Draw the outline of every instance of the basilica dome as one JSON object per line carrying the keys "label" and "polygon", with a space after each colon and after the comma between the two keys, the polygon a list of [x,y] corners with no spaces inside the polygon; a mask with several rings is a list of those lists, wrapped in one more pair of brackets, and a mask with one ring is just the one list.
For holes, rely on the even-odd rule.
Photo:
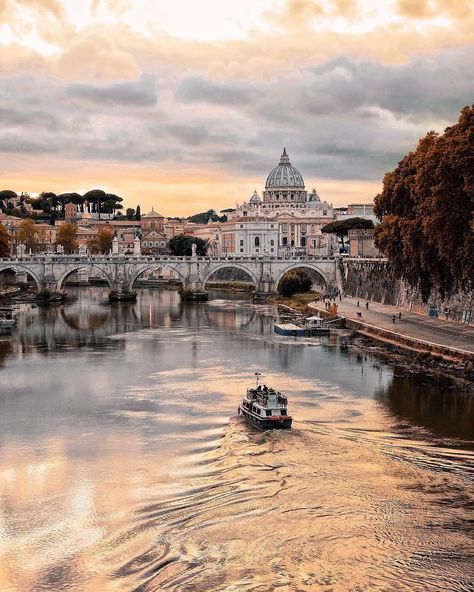
{"label": "basilica dome", "polygon": [[281,188],[284,189],[304,189],[304,181],[299,171],[294,167],[291,164],[285,148],[284,149],[280,159],[279,165],[271,171],[267,178],[265,188],[272,190]]}

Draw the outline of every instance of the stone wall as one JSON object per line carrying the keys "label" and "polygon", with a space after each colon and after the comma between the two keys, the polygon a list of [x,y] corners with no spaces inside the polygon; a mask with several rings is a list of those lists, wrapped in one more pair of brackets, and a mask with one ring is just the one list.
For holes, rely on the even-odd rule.
{"label": "stone wall", "polygon": [[426,314],[436,317],[445,318],[459,322],[474,324],[474,293],[462,293],[443,300],[436,294],[432,294],[425,303],[419,293],[404,282],[394,277],[385,260],[355,259],[344,259],[341,263],[342,267],[341,272],[343,284],[343,290],[345,294],[365,300],[369,300],[395,306],[399,306],[403,309]]}

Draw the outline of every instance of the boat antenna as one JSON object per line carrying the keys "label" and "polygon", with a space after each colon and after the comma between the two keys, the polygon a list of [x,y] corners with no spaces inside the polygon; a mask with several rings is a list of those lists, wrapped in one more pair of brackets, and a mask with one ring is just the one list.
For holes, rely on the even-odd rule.
{"label": "boat antenna", "polygon": [[258,387],[259,381],[261,374],[261,372],[257,372],[259,371],[255,372],[256,380],[256,387]]}

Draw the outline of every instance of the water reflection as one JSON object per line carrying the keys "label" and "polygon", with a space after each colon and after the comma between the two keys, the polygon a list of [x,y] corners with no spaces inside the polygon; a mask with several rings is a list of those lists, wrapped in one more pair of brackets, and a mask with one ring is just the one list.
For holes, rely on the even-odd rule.
{"label": "water reflection", "polygon": [[386,388],[375,392],[375,398],[387,406],[391,413],[402,421],[423,427],[437,435],[452,438],[461,438],[468,441],[474,439],[474,399],[471,395],[456,391],[456,387],[448,380],[434,381],[422,376],[415,378],[395,374],[394,378]]}
{"label": "water reflection", "polygon": [[[25,310],[10,338],[0,340],[0,589],[9,592],[36,590],[193,590],[352,590],[469,591],[473,573],[469,521],[472,492],[472,401],[425,381],[424,377],[402,377],[369,355],[365,357],[339,349],[337,340],[283,338],[272,333],[272,308],[218,294],[207,304],[182,304],[176,291],[141,290],[136,304],[106,305],[106,292],[96,288],[72,290],[76,298],[64,306]],[[292,432],[266,434],[252,431],[235,416],[237,401],[257,368],[264,372],[266,381],[288,392],[295,421]]]}

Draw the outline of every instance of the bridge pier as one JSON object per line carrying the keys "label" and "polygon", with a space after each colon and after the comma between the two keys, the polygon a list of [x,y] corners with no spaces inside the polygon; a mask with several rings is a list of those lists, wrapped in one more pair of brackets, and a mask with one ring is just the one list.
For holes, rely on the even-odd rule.
{"label": "bridge pier", "polygon": [[181,293],[181,299],[189,301],[208,301],[208,293],[204,288],[203,283],[199,280],[192,279],[188,279],[184,284]]}
{"label": "bridge pier", "polygon": [[137,296],[137,292],[129,287],[128,282],[124,281],[120,281],[118,282],[113,282],[111,285],[111,290],[108,296],[109,302],[131,302],[136,300]]}

